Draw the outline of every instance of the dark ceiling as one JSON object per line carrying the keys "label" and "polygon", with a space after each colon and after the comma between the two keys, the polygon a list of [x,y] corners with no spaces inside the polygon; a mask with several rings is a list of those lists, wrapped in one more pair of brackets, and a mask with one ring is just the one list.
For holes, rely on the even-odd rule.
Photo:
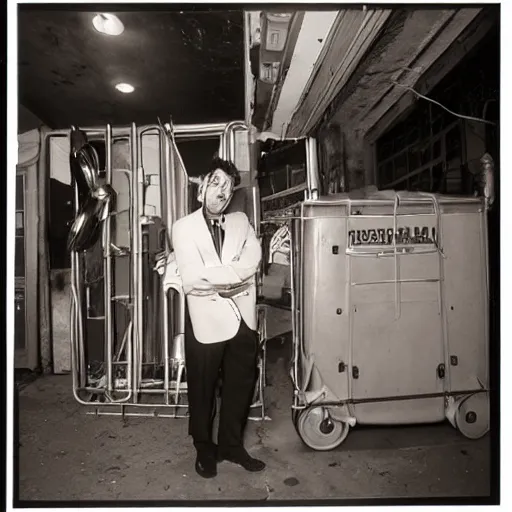
{"label": "dark ceiling", "polygon": [[[239,11],[194,10],[182,11],[150,11],[124,12],[106,11],[118,15],[125,27],[124,33],[118,37],[102,35],[93,29],[92,20],[96,12],[45,10],[28,5],[19,7],[18,36],[19,102],[52,128],[65,128],[72,124],[87,126],[101,125],[109,122],[115,125],[132,123],[153,124],[158,116],[168,121],[170,114],[175,123],[200,123],[244,119],[243,30],[243,13]],[[137,89],[131,94],[120,94],[113,86],[119,82],[128,82]]]}

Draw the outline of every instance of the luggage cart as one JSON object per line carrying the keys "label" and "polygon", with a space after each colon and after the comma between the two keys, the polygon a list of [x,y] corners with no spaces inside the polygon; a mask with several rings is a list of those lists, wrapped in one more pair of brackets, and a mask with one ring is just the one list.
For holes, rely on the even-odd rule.
{"label": "luggage cart", "polygon": [[293,327],[293,363],[291,373],[294,390],[292,413],[295,428],[305,444],[314,450],[330,450],[340,445],[356,423],[378,425],[433,423],[447,420],[466,437],[477,440],[489,431],[489,338],[488,319],[489,295],[487,241],[487,211],[482,198],[452,197],[422,193],[383,191],[358,196],[345,194],[303,202],[297,209],[291,225],[292,250],[291,255]]}

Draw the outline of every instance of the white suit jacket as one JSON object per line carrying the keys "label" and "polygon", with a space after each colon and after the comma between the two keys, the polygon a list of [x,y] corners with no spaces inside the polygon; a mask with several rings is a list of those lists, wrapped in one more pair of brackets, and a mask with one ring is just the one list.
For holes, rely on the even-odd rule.
{"label": "white suit jacket", "polygon": [[[212,343],[230,340],[238,331],[242,317],[250,329],[257,330],[256,305],[256,281],[255,277],[262,255],[259,241],[245,213],[237,212],[225,214],[224,240],[220,259],[217,252],[201,208],[193,213],[179,220],[173,225],[172,240],[176,261],[186,295],[189,312],[195,337],[200,343]],[[194,287],[202,278],[214,282],[219,271],[231,273],[234,277],[232,283],[248,280],[248,285],[243,293],[230,299],[222,298],[218,294],[207,296],[197,296],[190,293]]]}

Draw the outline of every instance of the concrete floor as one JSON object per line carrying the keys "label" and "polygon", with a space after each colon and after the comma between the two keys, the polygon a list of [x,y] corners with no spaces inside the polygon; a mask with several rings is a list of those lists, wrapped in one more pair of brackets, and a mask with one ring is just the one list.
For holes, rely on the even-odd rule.
{"label": "concrete floor", "polygon": [[[488,496],[490,492],[490,436],[477,441],[467,440],[448,424],[407,427],[355,427],[340,448],[330,452],[314,452],[303,445],[292,424],[290,409],[292,393],[287,368],[289,353],[289,337],[276,337],[268,347],[268,371],[269,385],[266,390],[268,422],[249,422],[246,438],[247,450],[267,463],[267,470],[258,474],[251,474],[225,461],[218,466],[218,477],[210,480],[201,479],[194,471],[194,455],[185,419],[97,417],[85,414],[84,408],[75,402],[71,393],[71,378],[67,376],[51,376],[37,379],[19,392],[19,500],[307,500],[312,499]],[[289,312],[272,308],[268,323],[269,337],[289,330]]]}

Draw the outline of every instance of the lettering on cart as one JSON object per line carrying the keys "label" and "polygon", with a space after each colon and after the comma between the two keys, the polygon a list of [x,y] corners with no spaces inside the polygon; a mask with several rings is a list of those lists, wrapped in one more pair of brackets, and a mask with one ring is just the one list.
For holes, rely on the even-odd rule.
{"label": "lettering on cart", "polygon": [[397,228],[396,234],[392,228],[388,229],[375,229],[353,230],[349,231],[348,235],[349,241],[349,246],[370,245],[392,245],[394,240],[396,244],[433,244],[437,243],[436,227],[415,227],[413,228]]}

